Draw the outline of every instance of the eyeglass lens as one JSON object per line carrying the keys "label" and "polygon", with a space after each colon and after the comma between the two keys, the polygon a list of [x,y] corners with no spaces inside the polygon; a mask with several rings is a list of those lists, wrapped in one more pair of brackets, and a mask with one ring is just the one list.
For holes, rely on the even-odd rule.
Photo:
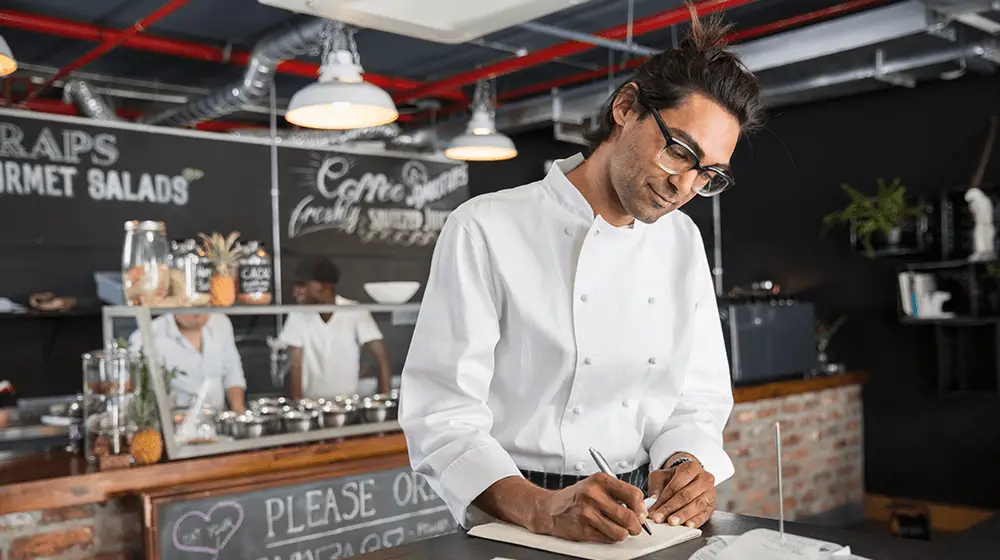
{"label": "eyeglass lens", "polygon": [[[658,155],[657,160],[659,166],[669,173],[674,174],[679,174],[687,172],[694,168],[697,163],[697,157],[694,152],[682,144],[675,141],[661,150]],[[724,176],[711,169],[705,169],[699,173],[695,181],[695,189],[702,194],[713,194],[726,189],[729,185],[728,179]]]}

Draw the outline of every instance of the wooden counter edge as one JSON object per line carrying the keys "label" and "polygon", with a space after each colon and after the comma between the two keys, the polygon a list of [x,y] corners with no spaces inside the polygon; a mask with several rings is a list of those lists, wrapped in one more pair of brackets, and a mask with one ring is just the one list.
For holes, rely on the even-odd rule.
{"label": "wooden counter edge", "polygon": [[852,385],[863,385],[867,379],[867,373],[859,371],[821,377],[774,382],[761,385],[745,387],[738,387],[733,390],[735,403],[744,403],[830,389]]}
{"label": "wooden counter edge", "polygon": [[0,486],[0,515],[104,502],[115,497],[201,482],[293,470],[355,460],[406,453],[405,437],[400,433],[380,436],[348,439],[343,441],[279,448],[198,459],[184,460],[122,470],[82,474]]}

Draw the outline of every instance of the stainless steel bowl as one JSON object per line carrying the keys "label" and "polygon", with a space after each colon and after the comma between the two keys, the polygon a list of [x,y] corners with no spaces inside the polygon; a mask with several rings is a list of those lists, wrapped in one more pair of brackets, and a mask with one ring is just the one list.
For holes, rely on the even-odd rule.
{"label": "stainless steel bowl", "polygon": [[265,397],[263,398],[259,398],[249,403],[249,406],[252,411],[256,412],[262,408],[279,408],[288,404],[288,400],[284,397]]}
{"label": "stainless steel bowl", "polygon": [[338,405],[329,403],[321,409],[322,424],[324,428],[337,428],[342,427],[348,424],[349,420],[356,416],[357,410],[353,405]]}
{"label": "stainless steel bowl", "polygon": [[215,420],[216,430],[218,434],[236,437],[234,433],[233,426],[235,419],[241,415],[233,411],[225,411],[217,414]]}
{"label": "stainless steel bowl", "polygon": [[399,390],[397,389],[392,389],[389,394],[390,394],[390,400],[397,402],[399,401]]}
{"label": "stainless steel bowl", "polygon": [[302,411],[310,417],[310,429],[313,430],[322,428],[323,426],[322,413],[317,409],[308,409],[303,411]]}
{"label": "stainless steel bowl", "polygon": [[296,404],[298,409],[303,411],[312,410],[317,410],[322,407],[321,399],[314,399],[305,398],[298,400]]}
{"label": "stainless steel bowl", "polygon": [[282,410],[274,408],[264,407],[257,410],[254,415],[262,420],[265,434],[272,435],[282,433],[282,429],[283,427],[281,418],[282,414]]}
{"label": "stainless steel bowl", "polygon": [[285,432],[290,433],[302,433],[310,430],[312,423],[312,418],[309,414],[299,411],[287,411],[281,417],[281,422]]}
{"label": "stainless steel bowl", "polygon": [[238,439],[251,439],[261,437],[265,431],[265,421],[261,418],[252,414],[243,414],[235,417],[231,422],[231,435]]}
{"label": "stainless steel bowl", "polygon": [[[385,422],[388,418],[391,401],[379,401],[371,399],[366,399],[362,404],[361,411],[365,422],[372,423],[378,423]],[[394,402],[391,408],[394,408]]]}

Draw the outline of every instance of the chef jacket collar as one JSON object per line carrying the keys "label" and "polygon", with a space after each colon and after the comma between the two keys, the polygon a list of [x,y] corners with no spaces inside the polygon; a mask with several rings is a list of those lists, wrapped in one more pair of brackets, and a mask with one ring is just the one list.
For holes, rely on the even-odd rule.
{"label": "chef jacket collar", "polygon": [[595,216],[594,210],[579,190],[565,175],[583,163],[585,157],[579,153],[571,157],[554,161],[543,182],[550,195],[561,205],[572,213],[584,219],[589,223],[597,222],[602,228],[624,233],[641,231],[648,225],[636,219],[631,226],[617,227],[608,224],[602,216]]}

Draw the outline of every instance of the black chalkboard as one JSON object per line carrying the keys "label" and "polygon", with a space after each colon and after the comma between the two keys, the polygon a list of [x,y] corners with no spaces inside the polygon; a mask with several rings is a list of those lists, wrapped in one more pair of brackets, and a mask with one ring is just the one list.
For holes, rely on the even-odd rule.
{"label": "black chalkboard", "polygon": [[155,502],[153,557],[162,559],[265,560],[329,560],[347,557],[454,532],[458,527],[447,508],[421,477],[405,467],[334,478],[301,482],[277,481],[268,487],[230,493],[202,492]]}

